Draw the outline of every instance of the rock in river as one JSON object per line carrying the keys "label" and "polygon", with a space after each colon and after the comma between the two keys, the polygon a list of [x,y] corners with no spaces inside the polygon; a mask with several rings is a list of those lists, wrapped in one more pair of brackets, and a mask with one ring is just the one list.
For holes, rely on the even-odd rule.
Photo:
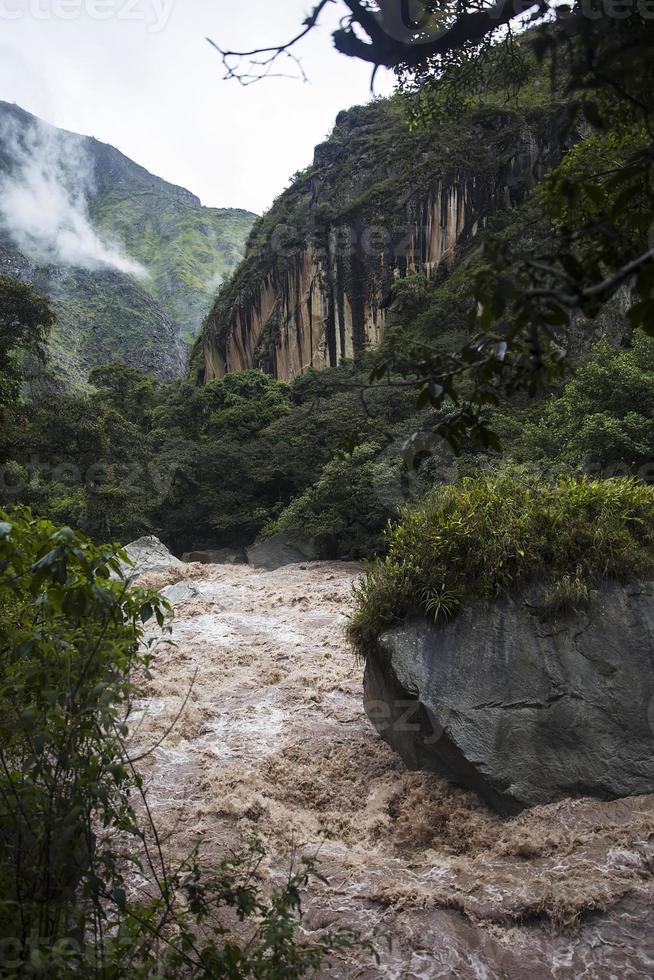
{"label": "rock in river", "polygon": [[588,612],[546,622],[523,600],[504,599],[491,606],[480,604],[464,609],[455,620],[437,626],[422,620],[408,621],[381,635],[376,655],[368,659],[365,681],[365,708],[375,727],[411,768],[436,772],[479,792],[495,809],[507,814],[567,797],[590,796],[604,800],[654,792],[654,584],[623,587],[613,584],[596,593]]}

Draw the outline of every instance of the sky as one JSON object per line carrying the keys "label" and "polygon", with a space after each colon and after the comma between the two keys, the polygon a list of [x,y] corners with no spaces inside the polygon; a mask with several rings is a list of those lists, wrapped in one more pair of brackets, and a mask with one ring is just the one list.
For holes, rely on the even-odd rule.
{"label": "sky", "polygon": [[[239,207],[262,213],[287,185],[291,176],[311,162],[314,146],[328,135],[339,110],[370,100],[370,67],[333,51],[330,30],[337,23],[336,8],[322,27],[304,40],[298,52],[309,81],[275,77],[248,87],[224,80],[220,58],[205,39],[210,36],[222,47],[262,46],[287,40],[297,32],[312,3],[308,0],[133,0],[0,0],[0,99],[15,102],[54,125],[108,142],[150,171],[197,194],[206,206]],[[392,90],[392,76],[388,72],[375,78],[375,94],[384,96]],[[284,71],[296,70],[289,62]]]}

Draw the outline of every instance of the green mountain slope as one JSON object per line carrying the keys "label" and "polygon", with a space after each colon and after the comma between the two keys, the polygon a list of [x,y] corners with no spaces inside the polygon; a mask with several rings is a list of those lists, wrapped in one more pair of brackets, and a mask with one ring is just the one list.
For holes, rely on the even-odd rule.
{"label": "green mountain slope", "polygon": [[189,346],[197,336],[220,283],[237,266],[255,216],[244,210],[205,208],[194,195],[153,175],[107,144],[51,127],[14,105],[0,102],[0,273],[28,281],[53,300],[59,319],[51,341],[51,371],[64,387],[81,387],[91,367],[118,359],[164,381],[183,374]]}

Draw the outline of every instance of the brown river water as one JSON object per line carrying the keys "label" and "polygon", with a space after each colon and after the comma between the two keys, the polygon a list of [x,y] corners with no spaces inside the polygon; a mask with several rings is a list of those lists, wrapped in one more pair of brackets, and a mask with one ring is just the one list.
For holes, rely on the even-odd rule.
{"label": "brown river water", "polygon": [[[267,872],[273,881],[287,873],[292,851],[314,853],[320,846],[320,867],[330,884],[313,886],[306,898],[303,930],[307,938],[344,924],[368,933],[377,926],[392,935],[392,949],[382,945],[379,967],[362,951],[342,953],[321,974],[336,978],[567,978],[654,978],[654,796],[611,802],[572,800],[534,809],[512,819],[497,818],[475,795],[452,787],[435,775],[409,771],[369,724],[362,707],[362,669],[345,641],[344,628],[359,567],[343,563],[314,563],[264,573],[245,566],[180,566],[142,580],[157,589],[186,582],[177,589],[172,645],[159,647],[147,693],[133,724],[132,745],[145,750],[167,730],[192,688],[186,705],[172,732],[144,764],[151,807],[173,850],[189,848],[199,833],[206,841],[207,853],[222,853],[255,827],[268,850]],[[332,836],[321,844],[324,829]]]}

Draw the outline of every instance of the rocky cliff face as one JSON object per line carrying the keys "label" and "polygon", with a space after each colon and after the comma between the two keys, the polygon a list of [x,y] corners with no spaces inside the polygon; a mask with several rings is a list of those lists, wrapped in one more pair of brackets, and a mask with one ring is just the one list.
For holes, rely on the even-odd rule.
{"label": "rocky cliff face", "polygon": [[431,276],[456,258],[458,246],[470,241],[495,211],[520,205],[542,173],[558,159],[559,150],[552,137],[551,110],[522,115],[488,110],[472,114],[435,131],[409,128],[405,104],[398,97],[340,114],[330,140],[317,148],[312,168],[297,177],[251,234],[245,261],[222,291],[204,329],[201,380],[208,381],[248,367],[258,367],[285,381],[308,369],[333,366],[368,346],[378,344],[383,335],[390,290],[395,280],[417,270]]}

